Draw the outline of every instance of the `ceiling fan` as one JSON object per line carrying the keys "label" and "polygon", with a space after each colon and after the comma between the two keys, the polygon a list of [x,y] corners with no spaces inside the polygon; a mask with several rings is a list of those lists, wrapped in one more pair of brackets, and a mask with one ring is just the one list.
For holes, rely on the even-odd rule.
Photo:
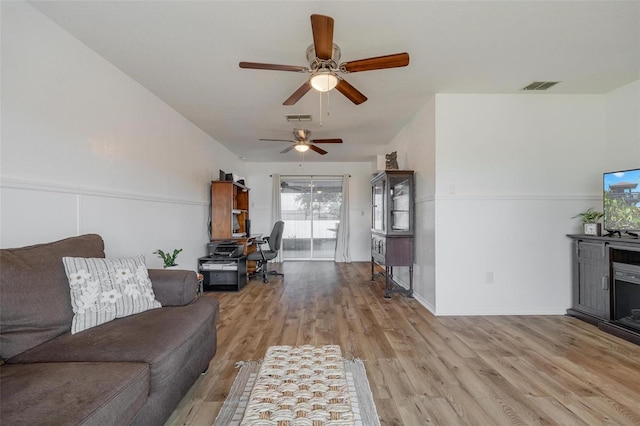
{"label": "ceiling fan", "polygon": [[280,152],[282,153],[286,153],[294,149],[300,152],[305,152],[310,149],[322,155],[327,154],[327,151],[314,145],[316,143],[343,143],[342,139],[337,138],[335,139],[318,139],[310,140],[309,137],[312,131],[305,129],[293,129],[294,140],[274,139],[258,139],[261,141],[273,141],[290,142],[294,144]]}
{"label": "ceiling fan", "polygon": [[306,73],[311,73],[311,77],[287,99],[283,103],[283,105],[294,105],[312,88],[320,92],[327,92],[335,88],[355,104],[358,105],[366,101],[368,98],[337,74],[340,73],[349,73],[407,66],[409,62],[409,54],[405,52],[347,62],[339,63],[341,52],[339,46],[333,43],[333,35],[334,19],[328,16],[313,14],[311,18],[311,23],[314,43],[307,48],[306,56],[309,63],[308,67],[300,66],[244,62],[238,64],[242,68],[299,72]]}

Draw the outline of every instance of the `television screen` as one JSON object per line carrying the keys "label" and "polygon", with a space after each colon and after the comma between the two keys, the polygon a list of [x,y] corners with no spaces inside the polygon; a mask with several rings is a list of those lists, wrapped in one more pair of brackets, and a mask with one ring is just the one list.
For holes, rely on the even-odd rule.
{"label": "television screen", "polygon": [[604,173],[603,177],[604,189],[603,203],[604,207],[603,211],[604,215],[604,228],[608,231],[640,231],[640,169]]}

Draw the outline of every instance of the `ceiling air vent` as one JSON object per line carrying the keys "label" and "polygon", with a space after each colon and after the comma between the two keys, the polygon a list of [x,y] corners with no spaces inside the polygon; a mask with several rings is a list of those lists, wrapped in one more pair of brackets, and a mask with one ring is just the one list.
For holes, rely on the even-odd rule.
{"label": "ceiling air vent", "polygon": [[312,121],[312,116],[309,114],[289,114],[285,115],[287,121],[290,122],[299,122]]}
{"label": "ceiling air vent", "polygon": [[531,91],[542,91],[546,90],[555,85],[559,83],[558,81],[535,81],[537,82],[533,82],[520,90]]}

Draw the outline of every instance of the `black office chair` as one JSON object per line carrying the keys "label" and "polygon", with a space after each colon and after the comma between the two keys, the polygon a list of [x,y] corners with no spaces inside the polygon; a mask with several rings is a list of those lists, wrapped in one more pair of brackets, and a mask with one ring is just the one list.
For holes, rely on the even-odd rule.
{"label": "black office chair", "polygon": [[[250,275],[253,277],[261,273],[264,284],[269,282],[268,275],[279,275],[284,277],[284,273],[279,273],[275,271],[268,271],[268,261],[273,259],[276,257],[281,246],[283,233],[284,223],[282,220],[275,223],[275,224],[269,237],[265,237],[262,239],[256,239],[254,244],[257,244],[257,251],[248,254],[247,259],[257,262],[256,267],[256,272]],[[263,250],[262,245],[266,243],[269,245],[269,250]]]}

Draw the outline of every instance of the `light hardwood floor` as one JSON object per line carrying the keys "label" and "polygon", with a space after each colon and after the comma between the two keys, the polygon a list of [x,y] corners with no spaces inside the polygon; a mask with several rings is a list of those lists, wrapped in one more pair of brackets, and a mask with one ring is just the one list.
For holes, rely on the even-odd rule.
{"label": "light hardwood floor", "polygon": [[605,333],[583,321],[564,316],[493,316],[435,317],[416,301],[397,294],[390,300],[383,299],[382,278],[376,283],[371,283],[369,263],[336,264],[332,262],[286,262],[281,268],[286,274],[285,280],[274,276],[268,285],[254,279],[240,293],[205,293],[220,300],[221,308],[218,326],[218,349],[207,374],[199,379],[174,412],[167,425],[211,425],[225,399],[237,372],[236,361],[261,359],[270,345],[340,344],[345,358],[363,358],[382,425],[453,425],[462,424],[485,425],[557,424],[564,425],[640,425],[640,347]]}

